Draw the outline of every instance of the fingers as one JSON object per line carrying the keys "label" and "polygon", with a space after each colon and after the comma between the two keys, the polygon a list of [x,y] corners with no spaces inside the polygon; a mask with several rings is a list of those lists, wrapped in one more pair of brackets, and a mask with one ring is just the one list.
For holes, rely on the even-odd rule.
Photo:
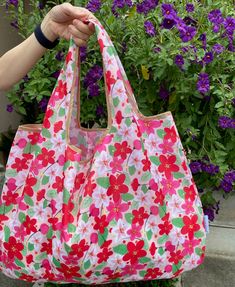
{"label": "fingers", "polygon": [[89,38],[94,32],[94,25],[90,25],[90,22],[89,25],[85,24],[81,21],[77,19],[75,20],[73,20],[73,25],[69,25],[69,31],[71,35],[72,35],[75,42],[78,46],[86,46]]}
{"label": "fingers", "polygon": [[62,3],[61,6],[65,13],[72,18],[77,19],[83,20],[88,19],[95,19],[95,16],[88,10],[84,8],[80,7],[73,6],[69,3]]}

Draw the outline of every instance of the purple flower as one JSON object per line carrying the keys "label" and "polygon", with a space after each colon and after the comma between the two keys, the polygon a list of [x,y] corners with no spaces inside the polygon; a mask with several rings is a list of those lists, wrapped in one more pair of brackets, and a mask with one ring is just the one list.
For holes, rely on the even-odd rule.
{"label": "purple flower", "polygon": [[186,6],[186,11],[189,12],[189,13],[194,11],[194,5],[190,3],[187,3]]}
{"label": "purple flower", "polygon": [[208,64],[212,62],[214,58],[213,53],[212,52],[209,52],[205,53],[205,55],[202,60],[205,64]]}
{"label": "purple flower", "polygon": [[101,68],[99,65],[95,65],[92,67],[91,68],[86,75],[84,79],[84,85],[86,88],[99,80],[100,80],[103,74],[102,66]]}
{"label": "purple flower", "polygon": [[235,98],[233,98],[232,100],[232,104],[235,108]]}
{"label": "purple flower", "polygon": [[45,112],[47,107],[48,102],[48,98],[43,98],[39,103],[39,107],[41,108],[42,112]]}
{"label": "purple flower", "polygon": [[199,40],[203,41],[202,42],[202,47],[205,51],[207,43],[206,33],[204,33],[200,35]]}
{"label": "purple flower", "polygon": [[58,52],[55,57],[58,61],[62,61],[64,58],[64,53],[62,51],[58,51]]}
{"label": "purple flower", "polygon": [[197,25],[197,23],[193,18],[189,17],[185,17],[183,20],[185,24],[189,26],[193,26],[196,27]]}
{"label": "purple flower", "polygon": [[156,35],[156,31],[154,26],[152,22],[150,21],[145,21],[144,24],[145,30],[146,32],[149,36],[154,37]]}
{"label": "purple flower", "polygon": [[221,11],[219,9],[215,9],[215,10],[210,11],[208,15],[208,17],[209,21],[213,23],[214,24],[218,24],[216,25],[222,24],[224,20],[223,21],[223,17]]}
{"label": "purple flower", "polygon": [[212,48],[215,53],[217,54],[221,54],[224,50],[225,49],[224,46],[223,46],[220,44],[215,44]]}
{"label": "purple flower", "polygon": [[147,15],[150,11],[155,9],[158,4],[159,1],[157,0],[145,0],[141,3],[138,3],[137,6],[137,13],[142,14],[143,14]]}
{"label": "purple flower", "polygon": [[99,96],[100,93],[99,86],[97,83],[94,83],[88,86],[88,92],[90,97],[93,98],[91,97],[95,97]]}
{"label": "purple flower", "polygon": [[220,116],[218,122],[219,127],[223,129],[228,128],[232,127],[231,126],[231,118],[230,118],[226,116]]}
{"label": "purple flower", "polygon": [[212,221],[214,221],[215,215],[215,213],[213,207],[205,207],[207,208],[203,208],[204,214],[205,215],[207,215],[209,220]]}
{"label": "purple flower", "polygon": [[40,2],[38,3],[38,7],[41,11],[44,7],[44,3]]}
{"label": "purple flower", "polygon": [[182,68],[184,64],[184,59],[182,55],[176,55],[175,58],[175,64],[180,68]]}
{"label": "purple flower", "polygon": [[90,0],[87,5],[86,8],[92,12],[93,13],[98,12],[96,11],[100,10],[101,6],[102,5],[101,0]]}
{"label": "purple flower", "polygon": [[118,14],[116,10],[117,8],[119,9],[123,9],[125,6],[132,7],[133,4],[131,0],[114,0],[112,6],[111,11],[112,9],[113,14],[116,16],[118,16]]}
{"label": "purple flower", "polygon": [[210,90],[210,84],[209,75],[206,73],[200,73],[198,77],[197,85],[197,89],[200,93],[205,94]]}
{"label": "purple flower", "polygon": [[168,18],[164,18],[162,24],[163,28],[168,29],[170,29],[176,25],[176,24],[175,20]]}
{"label": "purple flower", "polygon": [[13,105],[12,104],[8,104],[6,108],[7,112],[11,113],[12,111],[13,113]]}
{"label": "purple flower", "polygon": [[152,50],[156,53],[160,53],[161,52],[161,48],[160,47],[156,47]]}
{"label": "purple flower", "polygon": [[175,19],[176,16],[177,18],[177,13],[174,8],[173,5],[169,4],[162,4],[161,9],[162,9],[162,13],[163,17],[171,19]]}
{"label": "purple flower", "polygon": [[16,29],[19,29],[18,22],[19,21],[15,20],[10,23],[10,25]]}
{"label": "purple flower", "polygon": [[85,62],[87,55],[87,47],[83,46],[79,48],[80,53],[80,57],[81,63]]}
{"label": "purple flower", "polygon": [[224,27],[227,33],[232,35],[235,29],[235,18],[229,17],[227,17],[224,21]]}
{"label": "purple flower", "polygon": [[226,194],[227,193],[228,193],[232,191],[233,187],[233,186],[231,182],[224,179],[223,179],[220,184],[220,188],[224,190]]}
{"label": "purple flower", "polygon": [[98,105],[96,109],[96,114],[98,117],[102,117],[100,116],[104,115],[104,109],[102,105]]}
{"label": "purple flower", "polygon": [[160,86],[159,93],[160,98],[163,100],[168,100],[169,96],[169,92],[164,86]]}
{"label": "purple flower", "polygon": [[29,78],[27,74],[23,77],[24,82],[28,82],[29,80]]}
{"label": "purple flower", "polygon": [[228,182],[235,182],[235,170],[232,170],[228,171],[226,174],[225,172],[224,179],[225,180]]}
{"label": "purple flower", "polygon": [[201,172],[201,162],[199,161],[193,161],[195,162],[191,162],[189,165],[192,173],[195,174]]}
{"label": "purple flower", "polygon": [[51,76],[56,79],[59,77],[60,73],[60,71],[58,70],[54,72]]}
{"label": "purple flower", "polygon": [[195,27],[187,26],[185,27],[185,31],[183,30],[180,31],[180,37],[183,42],[187,42],[193,39],[194,36],[196,35],[197,31]]}
{"label": "purple flower", "polygon": [[213,27],[213,31],[214,33],[218,33],[220,30],[220,25],[216,25],[216,23]]}
{"label": "purple flower", "polygon": [[14,5],[16,8],[18,5],[18,0],[11,0],[7,1],[7,6],[10,5]]}

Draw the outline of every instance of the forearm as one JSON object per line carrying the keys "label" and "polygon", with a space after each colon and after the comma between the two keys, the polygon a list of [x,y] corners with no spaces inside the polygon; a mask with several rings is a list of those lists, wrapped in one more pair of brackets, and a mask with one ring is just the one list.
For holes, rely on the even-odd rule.
{"label": "forearm", "polygon": [[40,45],[33,34],[20,44],[14,48],[9,51],[0,58],[0,90],[5,90],[9,89],[16,83],[25,76],[28,72],[42,56],[45,53],[46,49]]}

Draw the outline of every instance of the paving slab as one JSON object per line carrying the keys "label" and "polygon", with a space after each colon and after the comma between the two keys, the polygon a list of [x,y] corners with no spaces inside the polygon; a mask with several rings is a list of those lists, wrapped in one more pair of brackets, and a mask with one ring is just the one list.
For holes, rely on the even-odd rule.
{"label": "paving slab", "polygon": [[12,279],[6,276],[2,273],[0,271],[0,287],[30,287],[33,285],[30,283],[28,283],[21,280],[18,280]]}

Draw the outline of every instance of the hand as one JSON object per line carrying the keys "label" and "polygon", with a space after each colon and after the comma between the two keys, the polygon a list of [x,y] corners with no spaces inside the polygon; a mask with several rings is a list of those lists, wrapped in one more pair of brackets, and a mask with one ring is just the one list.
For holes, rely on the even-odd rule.
{"label": "hand", "polygon": [[67,40],[69,40],[72,35],[75,43],[79,46],[86,46],[88,38],[94,33],[94,25],[91,23],[86,24],[82,21],[89,19],[95,19],[95,16],[91,12],[84,8],[76,7],[73,6],[69,3],[63,3],[63,4],[55,6],[50,10],[43,20],[41,26],[42,31],[47,38],[51,41],[54,41],[56,38],[61,37]]}

